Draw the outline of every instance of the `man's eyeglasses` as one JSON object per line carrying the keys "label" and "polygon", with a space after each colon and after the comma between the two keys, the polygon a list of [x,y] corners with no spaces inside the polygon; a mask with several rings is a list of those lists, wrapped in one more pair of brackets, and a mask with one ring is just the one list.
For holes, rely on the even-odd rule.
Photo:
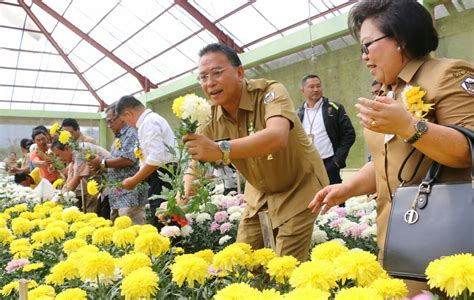
{"label": "man's eyeglasses", "polygon": [[197,78],[197,80],[201,83],[207,83],[210,77],[212,80],[216,80],[220,78],[220,77],[226,69],[227,68],[214,68],[216,69],[212,69],[209,73],[205,74],[199,74]]}
{"label": "man's eyeglasses", "polygon": [[367,55],[369,54],[369,50],[368,47],[374,43],[388,37],[388,35],[386,35],[381,37],[366,43],[361,44],[361,51],[362,53]]}
{"label": "man's eyeglasses", "polygon": [[111,119],[107,120],[106,119],[106,124],[110,125],[110,124],[118,118],[118,116],[115,117]]}

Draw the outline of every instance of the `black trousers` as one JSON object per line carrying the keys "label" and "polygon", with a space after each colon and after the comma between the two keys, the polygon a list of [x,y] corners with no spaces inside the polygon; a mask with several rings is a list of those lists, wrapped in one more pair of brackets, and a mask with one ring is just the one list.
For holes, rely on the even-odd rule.
{"label": "black trousers", "polygon": [[[172,175],[168,171],[163,168],[159,168],[159,169],[151,174],[146,180],[149,184],[148,197],[155,195],[160,195],[164,187],[171,189],[171,184],[160,179],[159,176],[158,171]],[[166,200],[159,198],[160,199],[150,200],[149,203],[151,213],[152,225],[160,230],[164,225],[160,223],[155,215],[157,208],[159,208],[161,203]]]}
{"label": "black trousers", "polygon": [[332,184],[341,183],[342,181],[341,177],[340,176],[340,168],[335,164],[334,159],[334,155],[323,160],[329,179],[331,185]]}

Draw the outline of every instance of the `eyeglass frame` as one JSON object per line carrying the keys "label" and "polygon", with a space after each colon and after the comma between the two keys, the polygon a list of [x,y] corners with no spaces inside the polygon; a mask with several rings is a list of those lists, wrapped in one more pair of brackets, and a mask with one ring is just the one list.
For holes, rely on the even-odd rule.
{"label": "eyeglass frame", "polygon": [[214,80],[218,79],[226,69],[230,68],[229,67],[225,67],[221,68],[222,67],[218,67],[211,69],[212,70],[208,73],[204,74],[200,74],[195,78],[202,84],[204,84],[208,82],[210,77],[211,78]]}
{"label": "eyeglass frame", "polygon": [[112,119],[108,120],[106,120],[106,124],[110,125],[111,123],[112,125],[112,121],[113,122],[119,118],[119,116],[114,116]]}
{"label": "eyeglass frame", "polygon": [[369,50],[368,47],[369,47],[374,43],[383,39],[389,37],[389,35],[385,35],[383,36],[366,43],[362,43],[360,49],[362,54],[366,54],[367,55],[369,54]]}

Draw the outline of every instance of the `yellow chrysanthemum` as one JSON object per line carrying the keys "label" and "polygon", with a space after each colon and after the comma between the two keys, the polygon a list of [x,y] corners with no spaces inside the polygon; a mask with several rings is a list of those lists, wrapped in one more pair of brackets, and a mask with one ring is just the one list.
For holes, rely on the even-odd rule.
{"label": "yellow chrysanthemum", "polygon": [[9,296],[14,290],[18,291],[19,287],[19,283],[18,281],[14,281],[7,284],[2,288],[1,292],[3,296]]}
{"label": "yellow chrysanthemum", "polygon": [[58,178],[60,179],[56,179],[53,183],[52,185],[54,189],[59,188],[61,188],[64,184],[64,180],[62,178]]}
{"label": "yellow chrysanthemum", "polygon": [[117,218],[116,218],[114,222],[114,226],[119,229],[124,229],[129,227],[132,225],[132,221],[130,217],[126,216],[122,216]]}
{"label": "yellow chrysanthemum", "polygon": [[213,251],[209,249],[207,249],[199,251],[193,254],[196,256],[202,258],[209,264],[211,264],[213,260],[214,255]]}
{"label": "yellow chrysanthemum", "polygon": [[305,287],[307,288],[298,288],[284,295],[284,299],[287,300],[325,300],[329,299],[331,293],[323,291],[319,289],[315,288]]}
{"label": "yellow chrysanthemum", "polygon": [[172,275],[172,281],[177,283],[178,287],[182,286],[185,280],[191,288],[194,288],[194,281],[198,282],[201,285],[203,285],[205,280],[211,276],[208,270],[209,264],[203,258],[190,254],[186,254],[181,256],[176,257],[175,263],[170,266],[170,268]]}
{"label": "yellow chrysanthemum", "polygon": [[140,227],[134,227],[139,229],[139,231],[137,233],[140,235],[147,233],[151,233],[158,234],[158,232],[157,228],[150,224],[146,224]]}
{"label": "yellow chrysanthemum", "polygon": [[334,260],[334,264],[337,273],[343,284],[349,279],[356,281],[358,286],[366,286],[368,285],[378,278],[387,278],[387,275],[380,265],[375,256],[375,255],[365,251],[350,251],[341,254]]}
{"label": "yellow chrysanthemum", "polygon": [[4,212],[0,212],[0,219],[8,220],[12,218],[11,217],[10,214]]}
{"label": "yellow chrysanthemum", "polygon": [[58,227],[51,227],[53,228],[48,228],[43,231],[42,240],[41,242],[44,244],[49,244],[57,242],[61,242],[65,237],[65,232],[62,228]]}
{"label": "yellow chrysanthemum", "polygon": [[181,247],[174,247],[173,249],[173,253],[177,255],[181,255],[185,253],[185,250]]}
{"label": "yellow chrysanthemum", "polygon": [[365,287],[355,287],[347,289],[343,289],[336,295],[335,300],[381,300],[385,299],[374,289]]}
{"label": "yellow chrysanthemum", "polygon": [[50,134],[51,136],[55,135],[58,130],[60,129],[60,125],[58,123],[54,123],[50,129]]}
{"label": "yellow chrysanthemum", "polygon": [[57,227],[62,229],[63,231],[68,232],[69,230],[69,226],[67,222],[62,221],[62,217],[61,220],[57,220],[50,223],[46,226],[46,229]]}
{"label": "yellow chrysanthemum", "polygon": [[329,260],[331,261],[338,257],[341,254],[349,251],[349,249],[336,241],[329,241],[331,242],[326,242],[318,245],[313,248],[311,255],[311,260],[315,261],[316,260]]}
{"label": "yellow chrysanthemum", "polygon": [[217,270],[220,269],[231,272],[238,266],[246,266],[250,260],[249,256],[242,248],[237,246],[230,245],[225,248],[214,255],[213,262],[213,268]]}
{"label": "yellow chrysanthemum", "polygon": [[135,157],[141,161],[144,159],[143,153],[141,149],[139,147],[135,147],[134,149],[134,153]]}
{"label": "yellow chrysanthemum", "polygon": [[151,261],[149,257],[143,253],[131,253],[133,254],[129,254],[125,255],[119,259],[118,264],[124,275],[127,276],[132,272],[138,269],[145,267],[151,267]]}
{"label": "yellow chrysanthemum", "polygon": [[264,248],[256,250],[251,254],[251,261],[250,266],[254,268],[257,267],[261,266],[266,267],[268,263],[271,259],[275,258],[276,256],[275,252],[272,249],[268,248]]}
{"label": "yellow chrysanthemum", "polygon": [[8,228],[0,228],[0,243],[1,245],[5,245],[11,242],[13,239],[14,238],[12,234]]}
{"label": "yellow chrysanthemum", "polygon": [[158,257],[165,252],[169,251],[170,247],[170,241],[169,239],[158,234],[152,233],[146,233],[138,236],[135,240],[134,247],[135,251]]}
{"label": "yellow chrysanthemum", "polygon": [[173,113],[180,119],[182,118],[183,111],[182,107],[184,103],[185,99],[186,96],[182,96],[177,98],[173,100],[172,109]]}
{"label": "yellow chrysanthemum", "polygon": [[112,240],[114,229],[110,227],[105,227],[95,230],[92,236],[92,243],[96,245],[108,245],[112,243]]}
{"label": "yellow chrysanthemum", "polygon": [[41,285],[36,288],[29,291],[28,292],[28,299],[31,300],[44,300],[49,299],[53,300],[56,294],[54,288],[48,285]]}
{"label": "yellow chrysanthemum", "polygon": [[33,229],[33,227],[30,221],[30,220],[23,218],[16,218],[11,220],[11,228],[14,234],[17,235],[22,235],[29,232]]}
{"label": "yellow chrysanthemum", "polygon": [[80,238],[74,238],[64,242],[63,247],[63,251],[68,255],[76,251],[82,247],[87,245],[87,242]]}
{"label": "yellow chrysanthemum", "polygon": [[132,228],[128,228],[124,229],[118,230],[113,233],[112,242],[119,248],[124,248],[128,246],[129,245],[133,245],[135,241],[137,234]]}
{"label": "yellow chrysanthemum", "polygon": [[392,279],[388,278],[384,279],[380,278],[374,281],[369,287],[374,289],[385,299],[399,299],[404,298],[408,295],[408,290],[406,285],[404,281],[399,279]]}
{"label": "yellow chrysanthemum", "polygon": [[103,276],[107,278],[113,276],[115,268],[113,257],[108,253],[103,251],[96,253],[83,253],[83,256],[78,267],[80,276],[82,280],[88,280],[86,279],[95,280],[98,276]]}
{"label": "yellow chrysanthemum", "polygon": [[61,130],[58,139],[60,143],[64,145],[68,144],[71,138],[71,133],[69,131],[63,130]]}
{"label": "yellow chrysanthemum", "polygon": [[214,299],[217,300],[242,300],[255,299],[259,299],[261,295],[257,289],[251,287],[245,283],[233,283],[222,289],[217,292]]}
{"label": "yellow chrysanthemum", "polygon": [[62,212],[62,220],[67,223],[72,223],[81,220],[83,214],[79,209],[75,207],[72,207],[65,210]]}
{"label": "yellow chrysanthemum", "polygon": [[46,284],[51,284],[56,286],[60,286],[64,284],[65,279],[67,280],[71,280],[79,277],[79,272],[76,264],[71,260],[67,259],[58,263],[50,269],[50,273],[45,279]]}
{"label": "yellow chrysanthemum", "polygon": [[92,219],[96,218],[99,216],[95,213],[89,212],[87,213],[85,213],[82,217],[82,221],[87,222]]}
{"label": "yellow chrysanthemum", "polygon": [[96,180],[92,179],[87,182],[87,191],[89,194],[94,196],[95,195],[99,192],[99,186]]}
{"label": "yellow chrysanthemum", "polygon": [[446,293],[450,297],[460,296],[464,290],[468,289],[470,294],[474,293],[474,255],[470,254],[457,254],[432,261],[428,266],[425,272],[428,279],[428,283],[431,288],[438,288]]}
{"label": "yellow chrysanthemum", "polygon": [[60,293],[56,296],[55,300],[88,300],[86,291],[83,290],[79,288],[69,288],[71,289],[67,289]]}
{"label": "yellow chrysanthemum", "polygon": [[84,239],[84,241],[87,237],[92,235],[92,234],[95,230],[95,228],[91,226],[86,226],[80,229],[76,232],[76,237],[79,238]]}
{"label": "yellow chrysanthemum", "polygon": [[415,86],[407,85],[402,92],[402,98],[407,110],[412,113],[416,117],[422,119],[426,116],[431,109],[434,104],[425,104],[422,98],[426,95],[426,91],[421,90],[420,86]]}
{"label": "yellow chrysanthemum", "polygon": [[116,150],[120,150],[121,148],[121,142],[119,138],[116,138],[114,142],[114,146]]}
{"label": "yellow chrysanthemum", "polygon": [[297,268],[293,272],[289,281],[292,287],[297,288],[306,288],[306,287],[319,289],[323,291],[328,291],[333,288],[337,286],[336,281],[338,280],[336,272],[334,270],[334,266],[328,261],[322,260],[317,261],[312,261],[306,262],[302,264]]}
{"label": "yellow chrysanthemum", "polygon": [[282,295],[276,290],[272,288],[273,289],[266,289],[262,291],[261,290],[261,295],[259,299],[264,300],[280,300],[284,299],[283,295]]}
{"label": "yellow chrysanthemum", "polygon": [[[84,222],[80,221],[79,222],[75,222],[71,224],[70,229],[71,232],[76,232],[80,229],[88,226],[88,224]],[[66,219],[65,221],[67,222]]]}
{"label": "yellow chrysanthemum", "polygon": [[32,249],[31,245],[28,240],[23,238],[24,239],[19,239],[13,240],[10,244],[10,253],[13,254],[13,258],[15,259],[22,258],[27,258],[32,256]]}
{"label": "yellow chrysanthemum", "polygon": [[271,277],[275,279],[277,283],[284,283],[286,279],[290,278],[293,272],[299,263],[297,259],[291,256],[283,256],[281,257],[276,257],[269,261],[267,265],[267,272]]}
{"label": "yellow chrysanthemum", "polygon": [[134,271],[124,278],[121,285],[121,295],[125,297],[126,300],[139,299],[149,299],[153,296],[155,296],[159,289],[158,285],[159,279],[158,275],[149,268],[145,267]]}
{"label": "yellow chrysanthemum", "polygon": [[29,264],[23,267],[22,270],[25,272],[31,272],[29,271],[40,269],[44,267],[44,264],[42,263],[31,263],[33,264]]}
{"label": "yellow chrysanthemum", "polygon": [[0,219],[0,228],[6,228],[7,226],[7,221],[5,219],[1,218]]}

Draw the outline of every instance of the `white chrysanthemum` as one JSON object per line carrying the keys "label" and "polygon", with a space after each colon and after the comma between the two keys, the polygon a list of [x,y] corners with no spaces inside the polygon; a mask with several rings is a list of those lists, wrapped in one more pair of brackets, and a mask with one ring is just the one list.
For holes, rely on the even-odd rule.
{"label": "white chrysanthemum", "polygon": [[196,217],[196,222],[199,224],[201,224],[208,220],[209,220],[213,219],[211,217],[208,213],[199,213]]}
{"label": "white chrysanthemum", "polygon": [[209,118],[211,114],[211,106],[207,100],[198,96],[194,95],[190,95],[185,98],[182,107],[182,118],[184,119],[189,118],[192,122],[197,121],[199,125],[204,125]]}
{"label": "white chrysanthemum", "polygon": [[230,215],[237,212],[240,213],[241,211],[241,210],[240,206],[232,206],[228,208],[227,211],[229,215]]}
{"label": "white chrysanthemum", "polygon": [[315,227],[315,228],[313,231],[311,240],[313,244],[319,244],[327,241],[328,237],[326,232],[319,229],[320,228]]}
{"label": "white chrysanthemum", "polygon": [[374,224],[367,228],[363,231],[362,230],[361,236],[364,238],[376,238],[377,228],[376,224]]}
{"label": "white chrysanthemum", "polygon": [[238,212],[232,213],[229,217],[229,219],[231,222],[236,221],[240,221],[242,213],[240,211]]}
{"label": "white chrysanthemum", "polygon": [[340,238],[336,239],[332,239],[331,241],[340,243],[343,247],[344,245],[345,247],[346,243],[343,239],[338,239]]}
{"label": "white chrysanthemum", "polygon": [[186,237],[192,234],[193,232],[193,230],[191,226],[187,225],[188,226],[181,227],[181,236]]}
{"label": "white chrysanthemum", "polygon": [[227,235],[224,236],[219,239],[219,245],[223,245],[232,238],[230,237],[232,236]]}
{"label": "white chrysanthemum", "polygon": [[181,230],[176,226],[165,226],[161,229],[160,233],[161,235],[169,238],[172,237],[176,237],[181,235]]}
{"label": "white chrysanthemum", "polygon": [[349,236],[350,234],[351,229],[358,225],[357,223],[351,221],[347,221],[343,223],[339,226],[339,231],[345,236]]}

